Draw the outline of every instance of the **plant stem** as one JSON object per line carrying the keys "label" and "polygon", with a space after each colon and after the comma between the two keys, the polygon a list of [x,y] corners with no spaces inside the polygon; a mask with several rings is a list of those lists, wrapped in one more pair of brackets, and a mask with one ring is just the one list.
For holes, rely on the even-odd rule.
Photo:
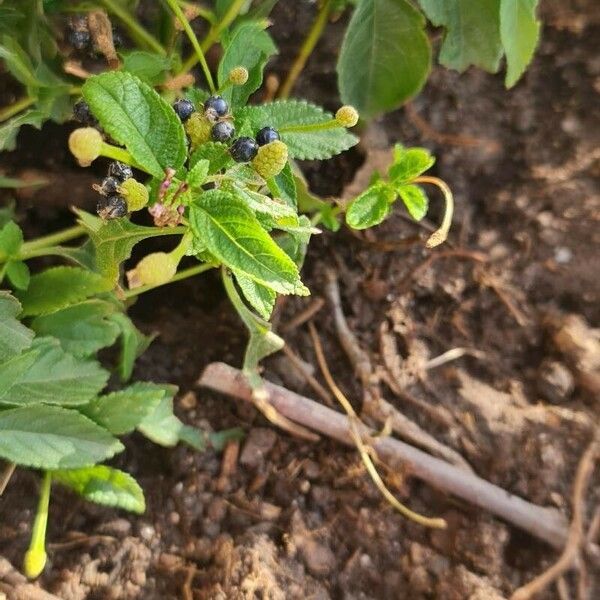
{"label": "plant stem", "polygon": [[216,267],[216,265],[208,263],[206,263],[183,270],[177,273],[167,282],[156,285],[149,285],[123,291],[124,299],[129,299],[159,287],[182,280],[207,271]]}
{"label": "plant stem", "polygon": [[0,122],[5,121],[32,105],[36,99],[32,97],[27,96],[20,99],[0,111]]}
{"label": "plant stem", "polygon": [[410,183],[428,183],[436,186],[443,192],[445,203],[445,209],[443,218],[440,227],[430,235],[426,243],[426,248],[432,248],[439,245],[444,242],[447,238],[451,224],[454,210],[454,201],[452,192],[446,183],[439,178],[431,176],[419,176]]}
{"label": "plant stem", "polygon": [[46,563],[47,557],[45,549],[45,544],[51,484],[51,472],[45,471],[42,483],[36,516],[33,525],[30,545],[24,560],[24,571],[27,577],[34,578],[38,576],[43,570]]}
{"label": "plant stem", "polygon": [[115,0],[101,0],[107,10],[116,16],[129,30],[132,37],[137,43],[146,47],[150,50],[163,56],[168,55],[165,49],[156,38],[145,29],[127,10],[123,8],[122,3]]}
{"label": "plant stem", "polygon": [[[202,51],[205,52],[217,41],[222,31],[230,25],[237,17],[246,0],[234,0],[221,20],[217,23],[212,25],[205,39],[202,41],[201,46]],[[195,55],[191,55],[185,62],[182,67],[181,72],[186,73],[193,68],[198,61],[198,59]]]}
{"label": "plant stem", "polygon": [[16,464],[12,462],[8,462],[0,475],[0,496],[3,494],[16,468]]}
{"label": "plant stem", "polygon": [[214,95],[216,88],[212,76],[202,49],[194,32],[176,0],[165,0],[165,1],[175,14],[185,31],[195,51],[202,68],[210,90]]}
{"label": "plant stem", "polygon": [[85,235],[86,229],[80,225],[76,225],[58,232],[37,238],[37,239],[24,243],[21,247],[21,255],[27,254],[33,250],[41,248],[46,248],[50,246],[54,246],[63,242],[71,240]]}
{"label": "plant stem", "polygon": [[324,0],[315,19],[285,80],[279,91],[279,98],[288,98],[298,78],[321,36],[327,21],[330,12],[331,4],[331,0]]}

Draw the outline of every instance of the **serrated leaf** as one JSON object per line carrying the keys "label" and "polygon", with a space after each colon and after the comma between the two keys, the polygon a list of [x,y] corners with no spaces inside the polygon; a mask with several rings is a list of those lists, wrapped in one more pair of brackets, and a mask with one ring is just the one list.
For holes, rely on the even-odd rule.
{"label": "serrated leaf", "polygon": [[23,325],[16,317],[21,311],[21,306],[18,300],[6,291],[0,291],[0,361],[4,361],[11,357],[19,354],[24,350],[31,346],[34,336],[34,332]]}
{"label": "serrated leaf", "polygon": [[39,353],[38,350],[30,350],[0,363],[0,397],[4,394],[11,388],[13,384],[21,378],[34,363]]}
{"label": "serrated leaf", "polygon": [[368,188],[351,203],[346,213],[346,221],[348,225],[354,229],[361,230],[380,224],[387,216],[390,210],[390,204],[394,201],[396,194],[390,187],[384,184],[377,184]]}
{"label": "serrated leaf", "polygon": [[21,127],[25,125],[30,125],[40,129],[42,124],[47,117],[41,110],[29,110],[7,121],[0,126],[0,151],[10,151],[15,149],[17,135]]}
{"label": "serrated leaf", "polygon": [[274,307],[277,296],[271,289],[257,283],[248,277],[235,271],[233,271],[243,295],[251,306],[256,310],[258,314],[266,320],[270,318]]}
{"label": "serrated leaf", "polygon": [[117,369],[120,378],[122,382],[128,381],[131,377],[135,361],[149,346],[155,337],[155,335],[151,335],[147,336],[140,332],[128,316],[123,313],[116,313],[110,317],[120,328],[121,340],[121,349],[118,362]]}
{"label": "serrated leaf", "polygon": [[27,291],[20,291],[15,294],[22,304],[22,315],[27,316],[46,314],[78,302],[99,293],[109,291],[113,284],[99,274],[77,267],[60,266],[50,268],[32,276]]}
{"label": "serrated leaf", "polygon": [[82,87],[82,92],[94,115],[99,121],[104,130],[115,140],[126,147],[137,163],[155,177],[162,178],[167,167],[177,170],[183,166],[186,156],[185,133],[181,122],[170,105],[151,88],[130,73],[113,71],[90,77]]}
{"label": "serrated leaf", "polygon": [[195,237],[205,243],[210,253],[224,264],[279,293],[306,295],[309,291],[301,284],[297,267],[264,230],[253,213],[244,202],[232,194],[218,190],[211,190],[196,197],[194,204],[190,208],[190,223]]}
{"label": "serrated leaf", "polygon": [[140,514],[145,511],[145,501],[143,491],[135,479],[128,474],[117,469],[103,465],[96,465],[92,467],[80,469],[56,470],[52,472],[53,480],[65,485],[87,500],[99,504],[119,508]]}
{"label": "serrated leaf", "polygon": [[268,197],[245,186],[235,184],[232,189],[233,193],[238,197],[255,213],[268,215],[274,219],[283,218],[292,218],[296,224],[299,220],[296,211],[288,205],[277,199]]}
{"label": "serrated leaf", "polygon": [[54,406],[40,404],[0,411],[0,457],[19,465],[48,470],[55,469],[87,467],[110,458],[124,449],[123,445],[106,431],[76,411]]}
{"label": "serrated leaf", "polygon": [[398,185],[409,182],[423,173],[433,166],[435,159],[427,149],[415,147],[406,149],[402,145],[397,144],[394,149],[394,163],[389,170],[389,179],[394,185]]}
{"label": "serrated leaf", "polygon": [[143,422],[146,417],[154,411],[166,393],[165,387],[147,382],[136,382],[128,388],[106,395],[95,398],[87,405],[80,407],[80,411],[94,421],[115,435],[130,433]]}
{"label": "serrated leaf", "polygon": [[246,68],[248,72],[248,80],[243,86],[231,86],[224,90],[222,95],[230,104],[234,108],[245,105],[250,95],[259,88],[262,82],[264,67],[271,56],[277,53],[277,49],[270,35],[265,30],[265,24],[261,22],[252,21],[242,23],[235,28],[224,44],[224,52],[218,68],[218,80],[221,87],[228,79],[229,73],[234,67],[241,66]]}
{"label": "serrated leaf", "polygon": [[23,235],[21,229],[14,221],[10,221],[1,228],[0,233],[0,259],[4,261],[7,257],[11,257],[17,255],[23,243]]}
{"label": "serrated leaf", "polygon": [[276,185],[279,191],[279,196],[288,203],[287,204],[295,210],[297,210],[297,191],[295,178],[291,166],[289,162],[287,162],[284,168],[278,175],[273,178]]}
{"label": "serrated leaf", "polygon": [[494,73],[498,70],[502,51],[499,22],[500,8],[500,0],[479,0],[475,3],[471,0],[419,0],[420,5],[428,18],[436,26],[443,26],[446,30],[439,57],[440,63],[447,67],[461,72],[471,65],[475,65],[488,71]]}
{"label": "serrated leaf", "polygon": [[190,170],[187,175],[186,180],[190,187],[194,188],[199,187],[203,184],[208,174],[209,170],[210,164],[209,160],[205,159],[199,159]]}
{"label": "serrated leaf", "polygon": [[77,357],[92,356],[99,350],[114,344],[120,332],[118,325],[106,317],[115,312],[116,308],[113,304],[101,300],[94,299],[70,306],[47,315],[39,316],[32,321],[31,328],[40,336],[52,336],[59,340],[63,349]]}
{"label": "serrated leaf", "polygon": [[153,86],[164,82],[167,73],[171,67],[171,58],[146,51],[134,50],[124,54],[122,69],[136,76],[143,81]]}
{"label": "serrated leaf", "polygon": [[34,68],[28,55],[15,38],[9,35],[5,34],[0,36],[0,59],[3,59],[5,65],[8,71],[12,74],[14,78],[25,86],[34,87],[38,87],[38,82],[34,74]]}
{"label": "serrated leaf", "polygon": [[327,159],[348,149],[358,143],[358,138],[341,127],[316,131],[281,131],[285,128],[320,123],[325,123],[333,120],[333,115],[314,105],[304,101],[294,100],[281,100],[257,106],[248,106],[235,112],[236,123],[247,120],[252,124],[254,134],[260,129],[268,125],[280,131],[281,139],[286,143],[290,157],[300,159]]}
{"label": "serrated leaf", "polygon": [[173,397],[176,392],[177,388],[173,386],[165,386],[166,393],[155,408],[142,422],[137,429],[146,437],[155,443],[167,447],[171,447],[177,444],[180,438],[180,432],[183,424],[175,415],[173,411]]}
{"label": "serrated leaf", "polygon": [[506,55],[507,67],[505,82],[506,87],[512,87],[519,79],[532,59],[536,47],[539,39],[540,23],[536,18],[536,8],[539,0],[500,0],[500,38]]}
{"label": "serrated leaf", "polygon": [[116,219],[105,221],[81,210],[75,210],[78,217],[78,222],[85,227],[94,244],[96,252],[96,264],[98,269],[110,282],[114,282],[118,277],[120,264],[130,257],[133,247],[142,240],[152,237],[177,234],[178,232],[170,228],[148,227],[137,225],[126,219]]}
{"label": "serrated leaf", "polygon": [[425,19],[407,0],[361,0],[354,12],[345,34],[337,66],[338,84],[343,102],[354,106],[365,119],[396,108],[420,91],[426,80],[430,67],[431,50],[425,30]]}
{"label": "serrated leaf", "polygon": [[85,404],[105,387],[109,374],[94,361],[78,359],[64,351],[61,347],[59,341],[53,338],[37,338],[31,347],[39,352],[32,366],[15,381],[0,397],[0,404],[11,405],[26,405],[42,403],[70,406]]}
{"label": "serrated leaf", "polygon": [[30,272],[26,262],[13,260],[6,263],[6,274],[12,285],[19,290],[25,290],[28,288],[30,281]]}
{"label": "serrated leaf", "polygon": [[206,142],[198,147],[192,154],[190,158],[190,169],[193,169],[200,160],[209,160],[209,165],[208,174],[211,175],[230,165],[234,162],[230,155],[228,148],[225,144],[217,142]]}
{"label": "serrated leaf", "polygon": [[426,194],[422,188],[416,185],[404,185],[396,189],[399,195],[406,207],[408,212],[415,220],[419,221],[427,214],[428,208],[428,199]]}

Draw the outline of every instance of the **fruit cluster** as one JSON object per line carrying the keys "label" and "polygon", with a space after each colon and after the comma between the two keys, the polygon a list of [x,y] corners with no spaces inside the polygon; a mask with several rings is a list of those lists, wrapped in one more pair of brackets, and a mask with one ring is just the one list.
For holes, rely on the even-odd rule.
{"label": "fruit cluster", "polygon": [[104,178],[99,186],[95,184],[94,189],[100,193],[101,197],[97,204],[97,214],[104,219],[111,219],[123,217],[127,214],[128,210],[127,202],[121,194],[121,190],[120,186],[133,176],[132,169],[127,165],[118,161],[114,161],[109,165],[107,177]]}

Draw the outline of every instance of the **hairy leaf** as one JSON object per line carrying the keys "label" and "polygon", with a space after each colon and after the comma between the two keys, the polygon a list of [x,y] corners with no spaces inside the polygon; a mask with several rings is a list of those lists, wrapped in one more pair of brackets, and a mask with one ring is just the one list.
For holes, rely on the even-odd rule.
{"label": "hairy leaf", "polygon": [[306,295],[309,291],[301,284],[297,267],[262,228],[253,213],[244,202],[232,194],[218,190],[211,190],[197,196],[190,210],[190,222],[195,236],[205,243],[210,253],[224,264],[255,281],[264,285],[279,293]]}
{"label": "hairy leaf", "polygon": [[14,222],[14,221],[10,221],[4,225],[0,231],[0,259],[4,260],[8,257],[15,256],[19,251],[23,243],[23,235],[20,227]]}
{"label": "hairy leaf", "polygon": [[124,449],[123,445],[109,433],[76,411],[48,405],[42,404],[0,411],[0,456],[6,460],[25,466],[42,469],[56,469],[88,467],[96,463],[110,458]]}
{"label": "hairy leaf", "polygon": [[25,352],[0,363],[0,397],[6,393],[12,386],[16,382],[29,370],[34,363],[39,353],[36,349]]}
{"label": "hairy leaf", "polygon": [[434,165],[435,159],[427,149],[415,147],[407,149],[398,143],[394,150],[394,163],[389,170],[389,177],[391,182],[395,185],[406,183],[417,177]]}
{"label": "hairy leaf", "polygon": [[147,336],[140,332],[128,316],[123,313],[116,313],[111,316],[111,320],[117,324],[120,329],[121,341],[121,349],[117,369],[121,381],[128,381],[131,377],[135,361],[149,346],[156,335],[151,335]]}
{"label": "hairy leaf", "polygon": [[24,316],[38,315],[52,312],[78,302],[96,294],[110,290],[113,284],[99,274],[77,267],[60,266],[50,268],[32,276],[27,290],[18,292],[15,294],[22,304],[22,311]]}
{"label": "hairy leaf", "polygon": [[30,125],[38,129],[40,129],[43,122],[46,120],[47,116],[43,111],[35,109],[26,111],[0,125],[0,151],[10,151],[15,149],[17,135],[21,126]]}
{"label": "hairy leaf", "polygon": [[463,72],[469,65],[474,65],[493,73],[497,72],[502,54],[499,23],[500,7],[500,0],[478,0],[474,2],[470,0],[418,0],[428,19],[435,25],[445,27],[446,31],[439,57],[440,62],[445,66]]}
{"label": "hairy leaf", "polygon": [[123,61],[123,70],[129,72],[150,85],[154,86],[164,82],[167,73],[171,66],[171,58],[146,51],[135,50],[125,53]]}
{"label": "hairy leaf", "polygon": [[233,164],[233,160],[230,155],[227,145],[219,142],[206,142],[198,147],[192,154],[190,158],[190,169],[192,169],[202,160],[209,160],[209,165],[208,174],[214,174],[223,169]]}
{"label": "hairy leaf", "polygon": [[419,221],[427,214],[428,208],[428,199],[426,194],[422,188],[417,185],[405,185],[397,188],[397,192],[404,203],[409,213],[415,220]]}
{"label": "hairy leaf", "polygon": [[6,274],[12,285],[19,290],[25,290],[28,288],[30,281],[30,272],[26,262],[15,260],[11,260],[6,265]]}
{"label": "hairy leaf", "polygon": [[361,0],[354,12],[344,38],[337,67],[339,88],[343,102],[355,106],[363,117],[370,118],[377,114],[397,108],[405,101],[416,94],[423,86],[430,68],[430,46],[424,29],[425,21],[421,14],[406,0]]}
{"label": "hairy leaf", "polygon": [[34,332],[23,325],[16,317],[21,311],[21,306],[18,300],[5,291],[0,291],[0,361],[4,361],[11,357],[19,354],[24,350],[31,346],[34,336]]}
{"label": "hairy leaf", "polygon": [[142,434],[155,443],[163,446],[170,447],[176,445],[180,438],[180,431],[184,424],[174,415],[173,408],[173,397],[177,390],[176,386],[164,386],[165,390],[165,394],[153,411],[146,417],[138,427],[138,429]]}
{"label": "hairy leaf", "polygon": [[117,469],[103,465],[94,465],[96,466],[79,469],[57,470],[52,472],[53,480],[65,485],[87,500],[99,504],[119,508],[140,514],[145,511],[145,501],[143,491],[135,479],[128,474]]}
{"label": "hairy leaf", "polygon": [[376,184],[368,188],[351,203],[346,213],[346,222],[351,228],[361,230],[380,224],[387,216],[390,210],[390,204],[394,201],[396,194],[390,187],[384,184]]}
{"label": "hairy leaf", "polygon": [[249,303],[257,312],[260,316],[267,320],[269,319],[273,310],[277,296],[275,292],[269,288],[257,283],[248,277],[234,271],[235,277],[244,296]]}
{"label": "hairy leaf", "polygon": [[129,73],[111,71],[89,78],[83,86],[82,92],[92,111],[105,131],[115,140],[126,147],[137,163],[151,174],[159,178],[163,177],[166,168],[170,167],[176,170],[183,166],[186,155],[185,133],[181,122],[170,105],[150,87]]}

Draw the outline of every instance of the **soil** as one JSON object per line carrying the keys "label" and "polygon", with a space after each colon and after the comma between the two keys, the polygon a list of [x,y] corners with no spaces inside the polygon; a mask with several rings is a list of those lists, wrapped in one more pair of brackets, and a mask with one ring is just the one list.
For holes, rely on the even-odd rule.
{"label": "soil", "polygon": [[[357,236],[345,230],[315,238],[302,275],[315,296],[323,296],[324,268],[336,265],[346,316],[362,347],[383,372],[403,385],[381,388],[386,401],[465,458],[477,474],[535,503],[558,508],[570,516],[573,475],[591,436],[590,423],[597,419],[598,397],[589,365],[600,320],[600,278],[596,260],[599,239],[600,25],[594,0],[543,6],[545,32],[536,58],[522,81],[511,92],[504,89],[501,77],[470,70],[460,75],[436,66],[422,94],[410,105],[372,123],[360,148],[325,163],[303,165],[314,192],[339,196],[362,164],[366,171],[395,142],[428,146],[438,158],[433,173],[447,180],[458,202],[450,244],[430,252],[410,239],[428,233],[397,213],[373,234]],[[62,599],[388,599],[490,600],[503,598],[557,560],[556,551],[481,510],[444,495],[404,473],[386,473],[386,481],[397,496],[417,511],[448,519],[447,531],[426,530],[404,519],[385,503],[368,478],[356,452],[324,439],[316,444],[301,441],[271,427],[257,411],[197,387],[197,378],[211,360],[240,365],[246,335],[212,273],[143,295],[130,312],[140,329],[160,335],[136,365],[134,377],[178,384],[177,412],[186,423],[217,429],[240,425],[248,433],[227,473],[222,473],[224,457],[212,451],[201,454],[182,446],[168,451],[132,435],[116,464],[134,474],[146,492],[148,511],[139,517],[84,503],[60,488],[53,492],[48,536],[50,564],[36,585]],[[10,176],[34,169],[54,183],[40,191],[19,195],[17,209],[28,232],[45,232],[70,223],[67,205],[94,206],[90,183],[103,172],[78,170],[65,151],[69,126],[46,125],[42,131],[23,130],[18,151],[3,156],[3,167]],[[20,470],[0,500],[0,555],[19,566],[27,544],[38,484],[36,473]],[[334,64],[345,22],[343,18],[331,26],[298,82],[297,95],[336,108]],[[314,14],[313,2],[280,2],[273,13],[273,33],[282,51],[268,71],[284,74]],[[363,391],[341,347],[327,308],[314,316],[336,381],[359,410]],[[282,354],[265,361],[265,377],[311,397],[315,395]],[[305,325],[284,334],[288,343],[320,380],[312,344]],[[308,306],[312,299],[291,299],[279,306],[275,321],[283,325]],[[426,361],[456,347],[470,349],[464,356],[428,370]],[[600,577],[590,564],[584,598],[600,598]],[[597,472],[585,502],[590,513],[600,505],[600,479]],[[538,598],[564,598],[553,585]],[[433,222],[439,217],[438,201],[432,189]],[[564,583],[574,588],[577,574],[569,573]],[[436,411],[451,416],[445,420],[431,418]]]}

